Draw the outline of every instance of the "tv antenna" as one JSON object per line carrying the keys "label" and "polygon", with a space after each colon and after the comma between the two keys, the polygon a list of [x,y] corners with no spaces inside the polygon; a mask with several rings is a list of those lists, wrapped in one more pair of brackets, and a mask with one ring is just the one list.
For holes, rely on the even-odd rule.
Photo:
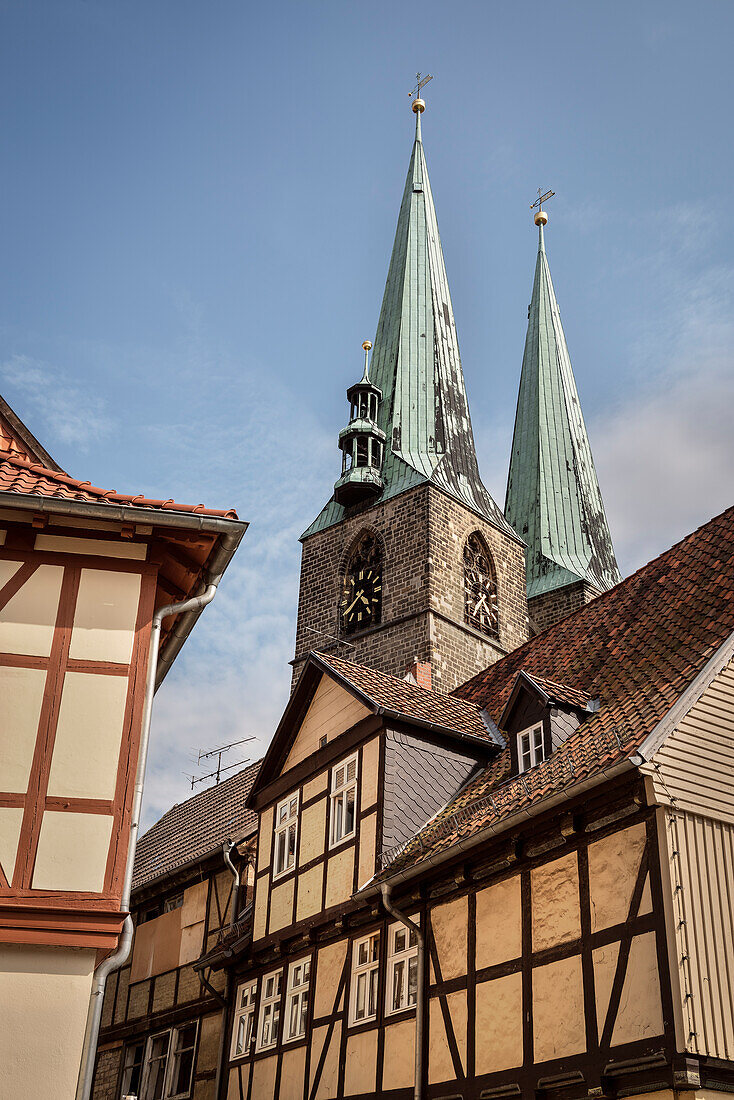
{"label": "tv antenna", "polygon": [[197,766],[201,765],[202,761],[217,757],[217,764],[215,769],[209,773],[201,776],[187,775],[193,791],[196,784],[202,783],[211,778],[215,778],[215,782],[218,784],[223,774],[233,769],[249,762],[249,758],[239,760],[233,764],[222,766],[222,756],[235,747],[254,740],[254,735],[207,751],[198,750]]}
{"label": "tv antenna", "polygon": [[353,644],[348,642],[344,639],[327,633],[323,631],[307,626],[304,629],[312,633],[317,634],[339,645],[345,646],[351,649],[356,648]]}

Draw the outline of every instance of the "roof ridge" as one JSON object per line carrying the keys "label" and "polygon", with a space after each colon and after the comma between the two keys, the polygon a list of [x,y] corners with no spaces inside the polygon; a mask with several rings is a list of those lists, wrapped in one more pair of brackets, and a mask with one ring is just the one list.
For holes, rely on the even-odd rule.
{"label": "roof ridge", "polygon": [[328,663],[335,661],[352,668],[362,669],[377,676],[390,680],[409,690],[416,691],[427,696],[460,703],[480,713],[481,708],[471,700],[466,700],[459,697],[454,697],[452,693],[446,694],[436,691],[431,688],[426,688],[421,685],[372,667],[325,654],[320,651],[313,652]]}
{"label": "roof ridge", "polygon": [[[704,530],[729,513],[734,514],[734,504],[730,506],[700,525],[687,535],[651,559],[610,589],[601,593],[588,603],[581,606],[539,634],[530,639],[487,668],[493,668],[509,658],[515,660],[525,651],[534,645],[539,637],[547,637],[584,613],[591,604],[598,606],[610,598],[618,596],[619,590],[631,585],[636,578],[664,558],[692,540]],[[477,682],[487,673],[488,669],[484,669],[454,689],[453,696]]]}

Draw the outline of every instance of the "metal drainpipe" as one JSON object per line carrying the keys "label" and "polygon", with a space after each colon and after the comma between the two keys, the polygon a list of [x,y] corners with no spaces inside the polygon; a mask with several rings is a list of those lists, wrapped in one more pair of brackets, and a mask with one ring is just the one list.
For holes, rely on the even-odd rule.
{"label": "metal drainpipe", "polygon": [[[230,1002],[234,980],[234,976],[231,968],[227,968],[227,974],[223,1004],[222,1021],[214,1091],[214,1100],[219,1100],[221,1091],[221,1085],[228,1033],[227,1009]],[[232,899],[230,922],[230,931],[235,923],[238,910],[241,878],[240,872],[234,864],[231,858],[231,853],[235,846],[235,841],[228,840],[223,843],[223,857],[233,876]]]}
{"label": "metal drainpipe", "polygon": [[[185,612],[200,610],[212,601],[216,593],[219,576],[207,586],[203,594],[179,603],[165,606],[155,612],[152,622],[139,755],[133,799],[127,861],[120,906],[122,912],[129,910],[134,861],[138,836],[149,741],[161,626],[165,618]],[[103,962],[94,972],[75,1100],[90,1100],[106,981],[109,974],[123,965],[128,958],[133,936],[132,918],[127,914],[117,951]]]}
{"label": "metal drainpipe", "polygon": [[388,913],[401,923],[408,929],[416,934],[418,950],[417,959],[417,980],[415,1056],[414,1100],[423,1100],[423,1045],[425,1025],[425,1010],[424,1001],[425,979],[425,937],[421,927],[393,906],[391,899],[391,887],[389,883],[383,882],[381,888],[383,904]]}

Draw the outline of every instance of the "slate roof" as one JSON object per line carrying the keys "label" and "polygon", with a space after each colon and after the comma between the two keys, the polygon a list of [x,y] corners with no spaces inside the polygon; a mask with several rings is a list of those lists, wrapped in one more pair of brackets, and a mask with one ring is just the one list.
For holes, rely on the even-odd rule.
{"label": "slate roof", "polygon": [[575,687],[581,695],[599,697],[601,706],[545,762],[521,776],[510,777],[510,749],[506,749],[473,780],[400,853],[386,853],[390,875],[413,866],[557,791],[574,788],[580,781],[630,757],[734,631],[734,508],[729,508],[605,594],[531,640],[457,689],[455,696],[484,708],[492,719],[498,722],[520,671],[542,679]]}
{"label": "slate roof", "polygon": [[210,510],[201,505],[182,504],[171,500],[150,499],[139,494],[134,496],[93,486],[89,481],[80,481],[59,470],[52,470],[28,459],[16,451],[0,448],[0,492],[9,492],[24,496],[35,496],[65,500],[128,506],[153,511],[175,511],[237,520],[237,513],[232,510]]}
{"label": "slate roof", "polygon": [[343,680],[347,681],[370,702],[376,707],[425,724],[435,725],[439,728],[489,741],[493,740],[481,717],[481,707],[474,702],[439,694],[421,687],[414,683],[329,655],[317,653],[318,660],[335,671]]}
{"label": "slate roof", "polygon": [[527,544],[527,571],[528,597],[533,597],[583,579],[602,592],[619,582],[619,573],[544,246],[543,227],[539,225],[539,245],[522,369],[508,480],[505,509],[507,519]]}
{"label": "slate roof", "polygon": [[245,804],[260,767],[260,761],[183,802],[174,806],[157,821],[138,841],[133,872],[133,890],[138,889],[170,874],[188,864],[205,858],[215,852],[228,839],[238,842],[256,833],[258,826],[258,814],[246,808]]}
{"label": "slate roof", "polygon": [[[451,299],[422,140],[419,113],[416,117],[416,133],[400,211],[370,367],[370,379],[382,392],[377,426],[386,433],[385,455],[381,471],[384,487],[377,501],[387,500],[419,484],[430,482],[482,515],[496,527],[517,538],[480,479]],[[332,499],[301,537],[305,538],[338,522],[346,511]]]}

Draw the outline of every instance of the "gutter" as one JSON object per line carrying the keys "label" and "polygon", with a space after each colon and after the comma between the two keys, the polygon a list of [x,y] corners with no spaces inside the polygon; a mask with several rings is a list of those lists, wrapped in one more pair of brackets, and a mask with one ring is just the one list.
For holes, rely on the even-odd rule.
{"label": "gutter", "polygon": [[[205,986],[215,995],[222,1005],[222,1020],[214,1090],[214,1100],[219,1100],[228,1034],[228,1006],[231,1001],[234,979],[233,971],[228,968],[226,980],[224,996],[219,995],[205,976],[202,968],[198,973]],[[235,846],[235,842],[229,839],[222,845],[223,858],[233,876],[230,931],[235,923],[239,905],[240,887],[241,878],[240,871],[234,864],[231,858],[231,853]]]}
{"label": "gutter", "polygon": [[[212,576],[203,593],[180,603],[164,606],[154,613],[152,621],[139,754],[132,805],[128,852],[120,906],[122,912],[129,909],[131,894],[135,852],[138,838],[150,733],[153,702],[156,686],[156,672],[159,660],[158,652],[162,621],[170,616],[183,613],[197,617],[214,598],[221,575],[221,570]],[[75,1100],[90,1100],[106,982],[109,974],[122,966],[128,958],[133,938],[132,917],[127,912],[118,949],[97,968],[93,977]],[[234,547],[226,556],[227,562],[240,540],[233,535]]]}
{"label": "gutter", "polygon": [[408,882],[419,875],[455,858],[458,853],[469,850],[496,836],[501,834],[567,800],[570,794],[576,796],[628,772],[637,770],[638,766],[629,757],[574,785],[531,804],[493,825],[489,825],[446,849],[429,856],[419,862],[380,881],[374,879],[352,896],[361,900],[380,895],[386,885],[391,887]]}
{"label": "gutter", "polygon": [[391,899],[391,885],[384,881],[380,886],[383,904],[386,911],[409,930],[415,933],[417,940],[417,975],[415,1045],[414,1100],[422,1100],[423,1092],[423,1052],[425,1028],[425,936],[420,926],[395,907]]}

